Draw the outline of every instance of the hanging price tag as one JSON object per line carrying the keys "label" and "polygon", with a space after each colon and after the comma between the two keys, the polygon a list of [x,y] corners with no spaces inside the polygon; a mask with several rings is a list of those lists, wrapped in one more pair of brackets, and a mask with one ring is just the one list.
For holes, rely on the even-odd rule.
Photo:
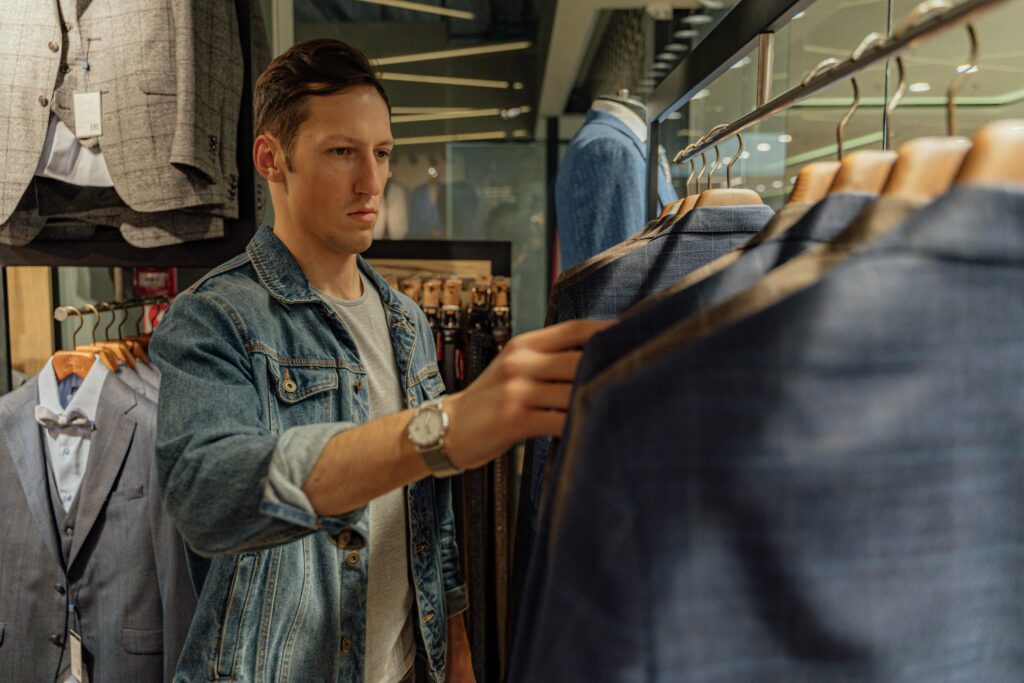
{"label": "hanging price tag", "polygon": [[86,92],[84,93],[75,93],[73,100],[76,137],[80,139],[102,136],[102,113],[101,94],[97,92]]}

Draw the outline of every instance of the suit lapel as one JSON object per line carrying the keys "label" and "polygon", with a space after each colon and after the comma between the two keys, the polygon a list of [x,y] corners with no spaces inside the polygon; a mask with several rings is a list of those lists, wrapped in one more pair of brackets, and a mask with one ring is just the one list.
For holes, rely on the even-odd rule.
{"label": "suit lapel", "polygon": [[57,562],[63,566],[63,560],[57,537],[50,500],[42,436],[34,415],[34,407],[39,402],[37,377],[32,379],[8,396],[4,403],[6,409],[0,411],[0,457],[8,457],[13,461],[32,516],[38,526],[41,538]]}
{"label": "suit lapel", "polygon": [[129,413],[137,401],[135,394],[115,376],[109,375],[104,383],[96,416],[96,435],[90,449],[89,460],[78,496],[78,513],[76,521],[74,538],[68,560],[68,568],[72,566],[107,501],[110,491],[117,479],[130,448],[137,423]]}

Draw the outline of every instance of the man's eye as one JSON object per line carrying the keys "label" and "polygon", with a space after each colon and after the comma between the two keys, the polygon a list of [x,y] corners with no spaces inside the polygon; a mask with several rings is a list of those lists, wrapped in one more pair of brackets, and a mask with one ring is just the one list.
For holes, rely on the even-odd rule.
{"label": "man's eye", "polygon": [[331,150],[335,155],[342,156],[351,153],[351,148],[338,147]]}
{"label": "man's eye", "polygon": [[381,150],[377,152],[377,154],[378,158],[382,159],[386,159],[390,158],[391,154],[392,153],[388,150]]}

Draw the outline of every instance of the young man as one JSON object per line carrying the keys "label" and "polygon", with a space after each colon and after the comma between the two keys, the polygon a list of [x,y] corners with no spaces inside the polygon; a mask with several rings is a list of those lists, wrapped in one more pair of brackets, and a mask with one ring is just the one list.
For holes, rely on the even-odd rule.
{"label": "young man", "polygon": [[385,184],[392,144],[387,96],[364,55],[336,40],[318,40],[295,46],[272,62],[255,86],[256,134],[253,155],[258,172],[269,181],[276,225],[259,229],[244,254],[215,269],[177,299],[153,339],[151,350],[163,374],[158,433],[160,480],[166,505],[192,550],[200,603],[177,671],[177,680],[356,681],[392,683],[411,680],[418,641],[429,681],[474,681],[462,614],[468,603],[454,538],[449,474],[483,465],[523,438],[560,434],[581,345],[607,323],[579,322],[518,336],[470,388],[436,402],[443,391],[427,319],[413,302],[390,288],[358,255],[369,247]]}

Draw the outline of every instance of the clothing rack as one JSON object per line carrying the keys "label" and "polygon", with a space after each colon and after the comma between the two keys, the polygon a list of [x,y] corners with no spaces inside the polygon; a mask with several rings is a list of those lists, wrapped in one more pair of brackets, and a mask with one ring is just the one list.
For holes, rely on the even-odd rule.
{"label": "clothing rack", "polygon": [[157,297],[147,297],[119,302],[101,302],[93,305],[91,309],[72,306],[59,306],[54,309],[53,317],[55,321],[62,322],[73,316],[83,316],[87,314],[93,314],[98,317],[101,313],[134,308],[141,308],[148,305],[165,304],[171,303],[174,297],[164,296]]}
{"label": "clothing rack", "polygon": [[788,90],[735,121],[719,128],[684,150],[674,159],[675,163],[682,164],[716,146],[726,139],[764,120],[814,94],[832,85],[845,81],[873,64],[887,59],[939,33],[966,22],[983,12],[991,9],[1008,0],[966,0],[938,14],[926,15],[910,28],[891,38],[877,43],[856,57],[815,69],[798,85]]}

